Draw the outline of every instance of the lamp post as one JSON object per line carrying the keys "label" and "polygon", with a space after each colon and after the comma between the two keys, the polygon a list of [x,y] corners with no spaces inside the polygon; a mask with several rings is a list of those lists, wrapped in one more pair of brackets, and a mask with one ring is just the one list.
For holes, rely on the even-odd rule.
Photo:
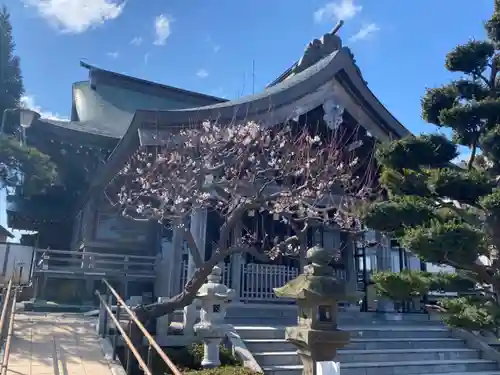
{"label": "lamp post", "polygon": [[[13,112],[19,113],[19,123],[22,129],[21,138],[20,142],[21,146],[25,143],[26,137],[26,129],[29,128],[36,119],[40,118],[40,114],[36,112],[26,108],[9,108],[5,109],[2,115],[2,121],[0,127],[0,136],[1,140],[5,136],[4,131],[7,119],[8,114]],[[24,175],[21,173],[16,173],[22,185]]]}
{"label": "lamp post", "polygon": [[5,109],[2,115],[2,121],[0,127],[0,135],[3,136],[8,114],[18,112],[19,114],[20,125],[22,129],[22,135],[25,140],[25,132],[27,128],[31,127],[32,123],[39,118],[40,118],[40,114],[32,110],[25,108],[9,108]]}
{"label": "lamp post", "polygon": [[40,118],[40,114],[32,110],[23,108],[19,110],[20,120],[20,124],[22,131],[21,145],[22,143],[23,145],[26,141],[26,129],[31,127],[32,123]]}
{"label": "lamp post", "polygon": [[13,113],[16,109],[10,108],[6,109],[5,109],[2,115],[2,121],[0,127],[0,135],[3,137],[5,125],[6,124],[7,116],[9,113]]}

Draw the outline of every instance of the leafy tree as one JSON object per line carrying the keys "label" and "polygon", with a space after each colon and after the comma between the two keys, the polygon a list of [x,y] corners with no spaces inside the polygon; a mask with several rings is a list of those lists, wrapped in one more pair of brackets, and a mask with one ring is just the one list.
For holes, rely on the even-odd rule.
{"label": "leafy tree", "polygon": [[399,273],[389,272],[377,272],[372,276],[372,280],[375,284],[378,294],[389,298],[395,301],[406,302],[416,297],[426,294],[430,290],[431,279],[428,275],[423,273],[405,270]]}
{"label": "leafy tree", "polygon": [[[398,238],[401,244],[420,256],[423,260],[454,267],[475,282],[476,295],[443,302],[442,308],[456,316],[447,323],[475,329],[482,327],[489,329],[498,325],[500,282],[500,189],[498,185],[500,176],[500,0],[496,0],[492,17],[484,24],[487,35],[487,40],[471,40],[454,48],[445,58],[445,68],[461,74],[459,78],[440,87],[427,89],[421,101],[423,119],[429,123],[451,131],[451,138],[436,134],[405,138],[380,147],[376,156],[382,167],[381,182],[388,192],[389,199],[371,205],[365,216],[367,226],[389,233]],[[458,154],[458,145],[470,148],[470,157],[465,166],[453,165],[453,160]]]}
{"label": "leafy tree", "polygon": [[[460,270],[458,273],[443,273],[445,272],[434,273],[410,270],[404,270],[401,272],[395,272],[383,271],[374,273],[372,280],[375,284],[376,289],[379,295],[392,299],[393,301],[406,303],[411,302],[413,298],[422,297],[431,291],[440,292],[455,292],[459,290],[465,293],[475,288],[475,283],[467,278]],[[444,306],[448,303],[448,300],[443,300],[441,306],[445,312]]]}

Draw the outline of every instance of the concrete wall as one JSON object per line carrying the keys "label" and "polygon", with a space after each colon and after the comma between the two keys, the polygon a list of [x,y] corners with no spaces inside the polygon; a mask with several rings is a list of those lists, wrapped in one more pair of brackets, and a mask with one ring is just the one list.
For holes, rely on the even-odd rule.
{"label": "concrete wall", "polygon": [[29,284],[31,277],[34,248],[30,246],[8,243],[2,243],[0,246],[0,285],[5,285],[12,276],[15,282],[19,282],[22,284]]}

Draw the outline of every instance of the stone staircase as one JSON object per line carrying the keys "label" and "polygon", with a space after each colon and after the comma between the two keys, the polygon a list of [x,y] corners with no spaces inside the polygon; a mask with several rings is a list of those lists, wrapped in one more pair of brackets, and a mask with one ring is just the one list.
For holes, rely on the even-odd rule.
{"label": "stone staircase", "polygon": [[[404,314],[401,321],[383,319],[376,313],[351,312],[339,312],[339,329],[351,332],[351,343],[339,352],[336,360],[340,362],[341,375],[500,375],[500,368],[496,362],[484,358],[481,352],[467,347],[465,341],[452,337],[450,330],[439,321],[430,321],[427,314]],[[227,310],[226,323],[233,325],[249,350],[264,371],[265,375],[301,375],[302,366],[295,347],[285,340],[285,326],[296,325],[297,309],[295,305],[273,305],[231,304]],[[182,312],[177,312],[175,321],[182,321]]]}
{"label": "stone staircase", "polygon": [[[496,362],[484,359],[479,351],[467,347],[464,341],[451,337],[450,331],[439,322],[426,320],[426,315],[415,315],[408,320],[396,321],[384,321],[367,313],[363,314],[341,314],[340,328],[351,332],[351,344],[339,352],[337,358],[340,363],[341,375],[412,375],[423,374],[456,375],[500,375],[500,369]],[[284,324],[293,325],[285,309],[277,310],[281,316],[280,324],[265,324],[275,319],[278,312],[271,313],[256,309],[245,309],[228,317],[252,354],[267,375],[301,375],[302,368],[300,360],[293,345],[285,341]],[[252,319],[255,324],[238,324],[238,321],[247,321]],[[244,316],[253,314],[252,318]]]}

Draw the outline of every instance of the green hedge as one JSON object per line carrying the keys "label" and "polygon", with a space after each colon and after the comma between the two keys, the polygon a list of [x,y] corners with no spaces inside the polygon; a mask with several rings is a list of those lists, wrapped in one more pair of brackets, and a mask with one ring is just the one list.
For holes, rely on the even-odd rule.
{"label": "green hedge", "polygon": [[256,375],[256,373],[248,369],[243,367],[225,366],[226,367],[221,367],[210,369],[199,370],[191,371],[186,372],[185,375]]}
{"label": "green hedge", "polygon": [[[167,355],[182,371],[186,372],[199,370],[203,370],[201,364],[203,357],[203,345],[198,343],[187,347],[172,347],[164,348],[164,350]],[[222,374],[229,374],[228,369],[232,369],[234,374],[249,374],[252,372],[238,372],[246,370],[241,365],[241,361],[234,357],[231,351],[221,344],[219,357],[221,362],[221,365],[225,372],[219,372]],[[158,360],[156,368],[163,373],[170,373],[169,369],[165,367],[164,361]],[[206,374],[219,374],[210,372]]]}

